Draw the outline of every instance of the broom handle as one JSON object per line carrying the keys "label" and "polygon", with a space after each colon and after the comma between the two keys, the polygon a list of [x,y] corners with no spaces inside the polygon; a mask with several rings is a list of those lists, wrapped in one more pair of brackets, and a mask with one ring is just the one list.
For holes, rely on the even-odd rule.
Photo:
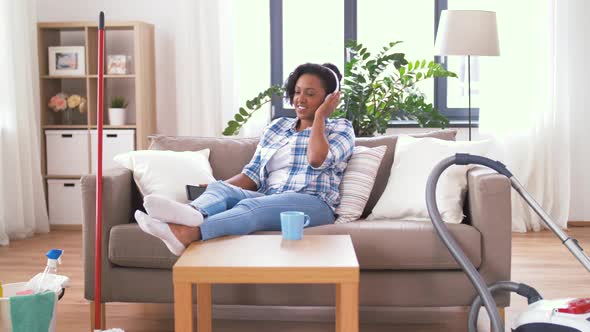
{"label": "broom handle", "polygon": [[97,108],[97,163],[96,186],[96,217],[95,240],[95,274],[94,278],[95,282],[94,305],[95,312],[94,313],[95,330],[103,330],[101,315],[101,292],[102,232],[102,178],[103,164],[102,160],[103,154],[103,105],[104,65],[104,14],[101,10],[99,19],[98,40],[98,67],[97,71],[98,75]]}

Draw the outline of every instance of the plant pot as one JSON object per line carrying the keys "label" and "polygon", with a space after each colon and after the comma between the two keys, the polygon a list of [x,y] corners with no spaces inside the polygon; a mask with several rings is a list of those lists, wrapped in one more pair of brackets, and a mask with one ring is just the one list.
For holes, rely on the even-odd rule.
{"label": "plant pot", "polygon": [[116,125],[114,126],[120,125],[124,125],[125,123],[125,117],[126,109],[124,108],[109,108],[108,110],[109,122],[110,125]]}

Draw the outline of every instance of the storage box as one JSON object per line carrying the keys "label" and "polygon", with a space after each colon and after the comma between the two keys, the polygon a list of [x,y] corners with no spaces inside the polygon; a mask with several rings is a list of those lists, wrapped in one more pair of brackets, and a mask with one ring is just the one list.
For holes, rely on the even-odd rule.
{"label": "storage box", "polygon": [[68,224],[82,224],[83,219],[82,200],[80,181],[79,179],[65,180],[59,179],[47,179],[48,187],[49,218],[50,224],[57,224],[61,225]]}
{"label": "storage box", "polygon": [[47,171],[48,176],[57,175],[61,175],[80,176],[89,173],[89,157],[88,152],[89,136],[87,130],[45,130],[46,141]]}
{"label": "storage box", "polygon": [[[103,130],[103,169],[121,167],[113,159],[117,154],[124,153],[135,150],[135,130],[129,129],[114,130],[108,129],[110,130]],[[95,174],[97,170],[97,131],[92,129],[91,134],[91,173]]]}

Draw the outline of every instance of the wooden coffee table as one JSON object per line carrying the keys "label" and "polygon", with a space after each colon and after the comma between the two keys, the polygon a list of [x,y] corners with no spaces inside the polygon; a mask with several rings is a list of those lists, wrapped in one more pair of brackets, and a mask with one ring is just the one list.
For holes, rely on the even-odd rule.
{"label": "wooden coffee table", "polygon": [[198,332],[212,332],[212,308],[211,285],[216,284],[330,284],[336,284],[336,330],[340,332],[358,331],[358,304],[359,266],[351,240],[349,235],[305,235],[302,240],[283,240],[281,235],[249,235],[225,237],[191,244],[185,251],[173,267],[175,332],[193,331],[193,303],[192,284],[197,284],[197,324]]}

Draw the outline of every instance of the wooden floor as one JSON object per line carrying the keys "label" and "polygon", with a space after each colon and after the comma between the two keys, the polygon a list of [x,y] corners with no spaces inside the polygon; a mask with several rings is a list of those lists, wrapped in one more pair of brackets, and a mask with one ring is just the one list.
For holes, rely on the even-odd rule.
{"label": "wooden floor", "polygon": [[[50,248],[64,248],[63,264],[59,269],[60,273],[71,277],[71,286],[58,305],[57,332],[89,331],[89,304],[83,298],[83,271],[82,240],[81,231],[54,231],[49,234],[37,236],[28,240],[14,241],[7,247],[0,247],[0,282],[5,283],[25,281],[44,268],[46,261],[43,254]],[[556,298],[590,296],[590,275],[569,253],[552,233],[546,231],[538,233],[513,234],[512,280],[534,285],[545,298]],[[107,326],[123,328],[126,332],[143,331],[173,331],[173,312],[171,304],[107,304]],[[390,332],[401,331],[464,331],[466,316],[464,311],[458,308],[424,312],[413,312],[401,311],[395,314],[396,324],[361,324],[361,331],[386,331]],[[334,325],[327,322],[288,322],[237,320],[230,317],[214,320],[214,330],[218,332],[233,331],[308,331],[313,332],[334,331]],[[506,310],[507,326],[527,306],[524,299],[513,295],[511,307]],[[568,232],[579,240],[581,244],[590,250],[590,227],[575,227]],[[479,323],[480,331],[489,331],[488,322],[483,313]]]}

